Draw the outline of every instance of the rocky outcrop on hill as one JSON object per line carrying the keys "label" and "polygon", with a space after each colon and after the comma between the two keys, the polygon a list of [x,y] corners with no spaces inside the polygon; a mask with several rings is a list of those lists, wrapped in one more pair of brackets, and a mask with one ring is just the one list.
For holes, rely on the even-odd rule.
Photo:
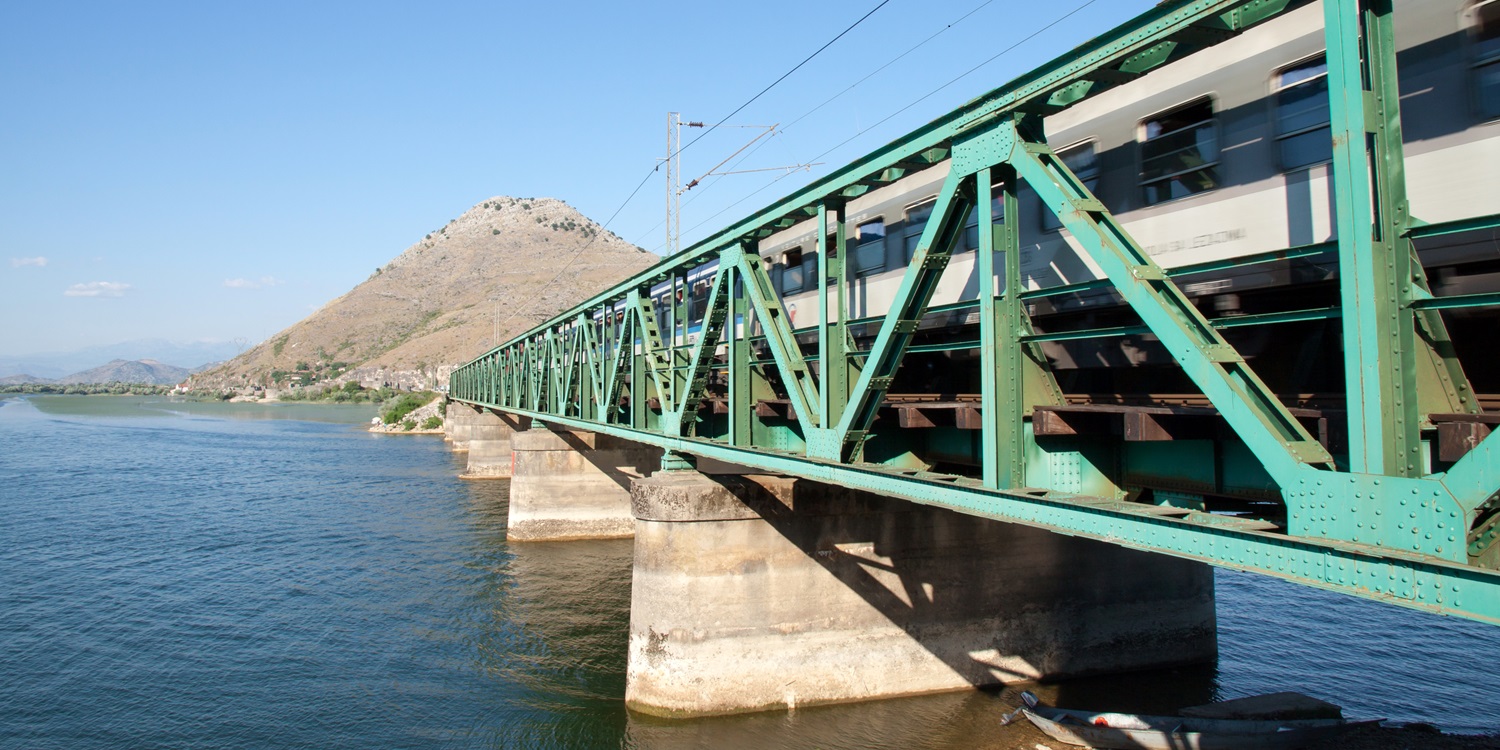
{"label": "rocky outcrop on hill", "polygon": [[362,283],[303,320],[221,366],[193,376],[189,384],[196,388],[274,387],[355,380],[367,386],[432,387],[444,382],[450,369],[657,261],[658,257],[620,239],[560,200],[499,197],[485,201],[421,239]]}

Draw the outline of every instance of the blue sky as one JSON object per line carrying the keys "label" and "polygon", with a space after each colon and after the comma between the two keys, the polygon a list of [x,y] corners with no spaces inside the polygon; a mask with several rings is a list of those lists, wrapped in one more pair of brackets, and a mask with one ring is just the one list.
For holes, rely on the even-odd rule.
{"label": "blue sky", "polygon": [[[351,288],[423,235],[493,195],[557,197],[604,222],[656,163],[664,148],[666,112],[676,109],[689,119],[717,122],[875,6],[879,2],[765,2],[741,4],[623,3],[7,3],[0,6],[0,296],[8,325],[0,326],[0,355],[65,350],[149,337],[177,340],[262,340]],[[739,165],[740,170],[820,160],[828,165],[780,179],[775,173],[727,176],[687,195],[682,222],[686,244],[1151,7],[1145,0],[1067,0],[1061,3],[893,0],[730,122],[786,127]],[[664,190],[658,173],[609,226],[628,240],[659,251]],[[752,131],[724,128],[683,152],[683,173],[696,177],[743,144]],[[1073,15],[945,89],[930,92],[1072,11]],[[939,30],[939,36],[848,91],[851,86]]]}

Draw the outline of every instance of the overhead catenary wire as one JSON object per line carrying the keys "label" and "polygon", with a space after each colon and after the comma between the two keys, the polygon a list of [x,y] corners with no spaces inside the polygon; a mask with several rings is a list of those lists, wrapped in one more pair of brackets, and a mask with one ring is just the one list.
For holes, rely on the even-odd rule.
{"label": "overhead catenary wire", "polygon": [[[854,82],[839,92],[829,97],[793,120],[786,126],[779,128],[772,136],[779,134],[851,92],[867,81],[968,19],[981,10],[994,2],[994,0],[985,0],[979,4]],[[683,207],[690,205],[720,181],[716,179],[704,184],[700,191],[684,202]],[[769,141],[762,141],[731,165],[731,170],[749,158]],[[641,235],[641,241],[661,227],[659,222]],[[767,185],[772,184],[789,175],[783,175]],[[657,245],[653,250],[661,250],[665,245]],[[758,190],[746,196],[753,195],[762,190]],[[722,210],[713,216],[724,213]],[[694,229],[703,224],[700,222]]]}
{"label": "overhead catenary wire", "polygon": [[[675,154],[668,154],[669,159],[681,153],[714,130],[722,126],[733,117],[794,73],[846,35],[891,1],[882,0],[878,4],[842,31],[774,81],[678,150]],[[502,321],[496,324],[496,331],[502,330],[504,324],[524,313],[529,313],[544,292],[566,273],[588,247],[592,245],[599,235],[595,234],[577,250],[559,270],[555,276],[535,292],[527,306],[516,309]],[[655,172],[659,170],[659,165],[649,171],[621,204],[601,226],[601,230],[608,231],[608,227],[638,193]],[[499,346],[498,340],[492,345]]]}
{"label": "overhead catenary wire", "polygon": [[[984,67],[1094,4],[1098,0],[1087,0],[1065,14],[1011,44],[990,57],[923,95],[871,125],[860,130],[834,146],[813,157],[808,161],[816,161],[825,157],[868,132],[878,127]],[[790,173],[778,177],[689,228],[687,232],[692,232],[790,175]]]}
{"label": "overhead catenary wire", "polygon": [[705,130],[686,144],[679,148],[675,154],[670,154],[668,158],[678,155],[726,123],[736,115],[820,54],[887,4],[891,0],[883,0],[877,5],[815,51],[774,81],[717,122]]}

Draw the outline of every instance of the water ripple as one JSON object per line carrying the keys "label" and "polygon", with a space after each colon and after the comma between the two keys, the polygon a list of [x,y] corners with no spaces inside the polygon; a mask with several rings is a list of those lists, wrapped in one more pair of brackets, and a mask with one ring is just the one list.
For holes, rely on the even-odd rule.
{"label": "water ripple", "polygon": [[[974,692],[683,722],[631,715],[623,707],[632,543],[505,544],[506,483],[457,481],[462,462],[434,439],[371,436],[357,429],[368,413],[313,411],[163,403],[160,399],[51,401],[45,409],[13,399],[0,402],[0,503],[7,520],[0,528],[0,748],[476,747],[784,748],[811,747],[921,748],[987,744],[995,736],[994,717],[1015,700],[1014,691]],[[1219,574],[1221,660],[1217,668],[1070,684],[1077,700],[1118,701],[1121,696],[1238,695],[1293,688],[1342,702],[1350,713],[1435,722],[1447,729],[1483,730],[1493,726],[1500,690],[1475,678],[1474,662],[1500,651],[1500,629],[1400,610],[1242,574]]]}

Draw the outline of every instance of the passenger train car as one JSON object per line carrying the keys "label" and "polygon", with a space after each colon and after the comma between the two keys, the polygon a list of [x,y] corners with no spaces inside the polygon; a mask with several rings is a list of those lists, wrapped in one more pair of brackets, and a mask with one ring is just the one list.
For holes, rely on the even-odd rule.
{"label": "passenger train car", "polygon": [[[1337,306],[1328,98],[1321,5],[1310,2],[1251,31],[1100,94],[1046,119],[1048,142],[1160,265],[1180,273],[1176,281],[1210,318]],[[1413,217],[1439,229],[1415,240],[1436,295],[1500,290],[1500,232],[1443,223],[1500,213],[1500,0],[1397,0],[1396,29],[1407,186]],[[857,318],[885,313],[947,173],[946,162],[855,198],[846,206],[850,317]],[[1020,190],[1021,281],[1037,331],[1097,330],[1135,321],[1111,290],[1075,286],[1100,277],[1074,240],[1024,187]],[[1168,367],[1171,358],[1147,335],[1120,335],[1043,344],[1060,382],[1070,392],[1191,391]],[[1256,366],[1268,383],[1284,393],[1342,389],[1338,363],[1318,359],[1338,350],[1338,321],[1326,319],[1225,331],[1247,356],[1294,349]],[[759,247],[795,327],[817,324],[816,221],[809,220],[761,240]],[[976,298],[977,210],[973,212],[932,304],[948,305]],[[1488,345],[1497,319],[1493,309],[1444,313],[1460,353]],[[943,378],[940,361],[904,369],[892,391],[977,393],[977,385]],[[923,326],[932,342],[972,339],[976,312],[930,315]],[[712,264],[689,276],[689,295],[701,306]],[[1477,390],[1500,392],[1500,372],[1470,372]],[[959,347],[936,357],[972,356]],[[675,294],[668,286],[657,286],[655,296]]]}

